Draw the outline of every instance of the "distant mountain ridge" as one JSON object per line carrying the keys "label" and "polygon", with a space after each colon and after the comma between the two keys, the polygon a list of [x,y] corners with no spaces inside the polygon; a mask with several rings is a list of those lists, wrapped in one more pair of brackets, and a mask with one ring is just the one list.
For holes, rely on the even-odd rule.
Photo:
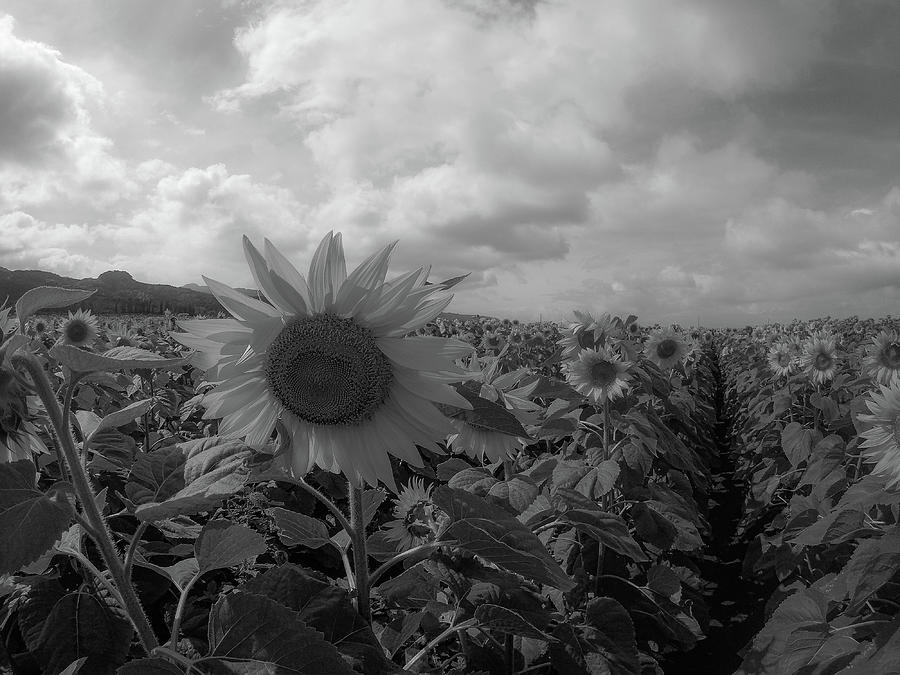
{"label": "distant mountain ridge", "polygon": [[22,294],[35,287],[46,286],[86,289],[96,289],[96,294],[76,305],[100,313],[138,313],[161,314],[167,309],[175,313],[204,314],[216,314],[224,310],[211,294],[198,291],[191,287],[178,287],[162,284],[150,284],[137,281],[127,272],[119,270],[107,271],[94,278],[75,279],[40,270],[10,270],[0,266],[0,304],[6,298],[7,304],[14,304]]}
{"label": "distant mountain ridge", "polygon": [[[7,305],[12,305],[29,289],[46,286],[97,290],[91,297],[69,308],[73,310],[79,307],[90,309],[96,313],[117,314],[141,313],[146,314],[162,314],[167,308],[174,313],[203,314],[217,314],[225,311],[206,286],[194,283],[189,283],[179,287],[163,284],[150,284],[137,281],[127,271],[115,270],[103,272],[96,278],[75,279],[40,270],[11,270],[0,266],[0,308],[5,299]],[[463,275],[440,283],[448,288],[456,285],[469,275]],[[259,293],[255,289],[235,288],[240,292],[250,297],[259,298]],[[444,313],[445,318],[457,317],[462,320],[475,317],[471,315],[456,315]]]}

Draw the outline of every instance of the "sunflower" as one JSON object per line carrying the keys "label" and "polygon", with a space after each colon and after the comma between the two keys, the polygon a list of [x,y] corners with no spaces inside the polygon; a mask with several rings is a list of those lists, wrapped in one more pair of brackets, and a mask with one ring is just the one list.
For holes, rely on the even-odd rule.
{"label": "sunflower", "polygon": [[395,502],[393,513],[395,519],[385,525],[384,536],[389,540],[396,543],[397,552],[402,552],[419,545],[433,541],[442,521],[445,517],[442,511],[434,505],[431,496],[433,486],[425,488],[422,478],[412,478],[410,482],[402,488]]}
{"label": "sunflower", "polygon": [[833,335],[826,333],[815,333],[806,341],[801,359],[801,366],[811,381],[821,384],[831,380],[835,377],[837,359],[836,354],[835,339]]}
{"label": "sunflower", "polygon": [[562,349],[561,359],[568,359],[575,358],[578,353],[585,349],[592,349],[597,346],[597,337],[592,327],[596,323],[590,314],[576,311],[575,314],[578,321],[570,323],[569,327],[562,330],[559,345]]}
{"label": "sunflower", "polygon": [[872,473],[888,476],[888,487],[897,486],[900,482],[900,385],[895,384],[892,386],[880,385],[879,390],[871,392],[865,404],[872,414],[860,414],[856,417],[864,428],[860,435],[864,440],[860,445],[865,461],[876,464]]}
{"label": "sunflower", "polygon": [[25,384],[17,375],[10,363],[9,342],[0,349],[0,463],[32,458],[32,452],[47,453],[47,448],[38,437],[36,429],[27,419],[28,409],[26,398],[27,392]]}
{"label": "sunflower", "polygon": [[657,331],[651,334],[645,345],[645,354],[647,358],[655,363],[664,371],[668,371],[680,362],[686,357],[688,350],[687,346],[679,334],[671,328]]}
{"label": "sunflower", "polygon": [[769,350],[767,358],[769,367],[777,377],[788,377],[792,372],[796,364],[795,358],[793,354],[790,345],[786,342],[782,341],[777,343]]}
{"label": "sunflower", "polygon": [[139,338],[138,333],[129,327],[122,323],[118,323],[108,330],[108,341],[115,347],[134,347],[139,345]]}
{"label": "sunflower", "polygon": [[66,344],[78,347],[86,347],[92,345],[97,337],[97,318],[92,314],[90,310],[83,310],[79,309],[74,313],[68,311],[68,319],[62,324],[60,341]]}
{"label": "sunflower", "polygon": [[467,376],[453,361],[471,353],[471,347],[457,340],[431,337],[404,337],[440,315],[452,298],[438,285],[425,285],[428,272],[424,267],[385,283],[390,256],[397,242],[374,254],[347,276],[341,235],[327,234],[313,255],[307,279],[267,240],[264,257],[245,236],[244,251],[257,286],[272,305],[247,296],[219,282],[204,277],[208,287],[235,319],[181,322],[186,334],[172,334],[178,341],[199,351],[194,360],[218,386],[204,397],[205,418],[223,418],[218,430],[225,436],[244,437],[250,446],[262,447],[280,418],[290,438],[292,472],[301,477],[315,465],[333,472],[343,471],[353,485],[384,483],[396,491],[388,453],[419,467],[423,463],[416,444],[442,452],[436,442],[454,429],[433,403],[470,409],[471,405],[449,385]]}
{"label": "sunflower", "polygon": [[482,337],[481,345],[486,352],[493,352],[495,353],[501,349],[506,343],[504,337],[492,330],[489,330],[484,333]]}
{"label": "sunflower", "polygon": [[621,360],[619,356],[602,348],[596,350],[590,349],[583,350],[576,359],[568,362],[566,366],[566,379],[575,389],[598,404],[621,397],[630,386],[628,382],[631,377],[626,373],[632,364]]}
{"label": "sunflower", "polygon": [[900,384],[900,335],[894,330],[890,331],[882,330],[873,340],[869,347],[866,362],[866,367],[879,384],[887,385]]}

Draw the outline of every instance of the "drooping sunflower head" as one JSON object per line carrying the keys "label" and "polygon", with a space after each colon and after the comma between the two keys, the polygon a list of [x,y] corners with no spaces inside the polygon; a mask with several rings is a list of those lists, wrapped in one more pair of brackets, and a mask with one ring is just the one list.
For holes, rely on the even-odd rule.
{"label": "drooping sunflower head", "polygon": [[97,332],[98,324],[97,319],[90,310],[83,310],[79,309],[73,314],[70,310],[67,320],[62,324],[60,341],[66,344],[78,347],[87,347],[92,345],[97,338]]}
{"label": "drooping sunflower head", "polygon": [[602,348],[583,350],[576,359],[570,360],[566,365],[566,379],[576,390],[598,403],[602,403],[622,397],[629,387],[630,377],[627,373],[631,364],[622,360],[617,354]]}
{"label": "drooping sunflower head", "polygon": [[894,330],[888,331],[884,330],[874,337],[872,343],[869,347],[866,362],[867,369],[879,384],[885,385],[900,384],[900,335]]}
{"label": "drooping sunflower head", "polygon": [[801,365],[811,381],[817,384],[821,384],[832,380],[836,374],[837,358],[835,339],[831,333],[815,333],[806,341],[801,359]]}
{"label": "drooping sunflower head", "polygon": [[424,487],[424,481],[420,478],[412,478],[408,484],[401,489],[395,503],[393,514],[395,519],[385,525],[385,537],[396,544],[397,550],[401,552],[433,540],[447,516],[432,502],[431,494],[434,486]]}
{"label": "drooping sunflower head", "polygon": [[670,328],[652,333],[645,345],[645,354],[647,358],[655,363],[664,371],[669,370],[685,359],[688,351],[688,346],[677,331]]}
{"label": "drooping sunflower head", "polygon": [[417,444],[441,451],[437,442],[453,429],[434,403],[470,409],[471,405],[448,384],[465,379],[466,373],[453,362],[470,354],[473,347],[454,339],[431,337],[407,337],[436,318],[452,299],[439,285],[426,285],[427,270],[423,267],[391,281],[384,281],[394,243],[371,256],[348,275],[340,235],[327,234],[315,252],[306,278],[267,240],[264,256],[245,237],[244,250],[257,286],[271,304],[247,296],[219,282],[206,278],[210,290],[234,318],[180,323],[185,332],[172,334],[177,341],[198,350],[193,362],[219,385],[203,398],[207,418],[222,418],[218,429],[223,436],[244,437],[249,445],[259,448],[269,440],[277,419],[290,439],[292,472],[302,476],[315,465],[334,472],[342,471],[354,485],[383,483],[396,490],[389,454],[420,467],[422,461]]}
{"label": "drooping sunflower head", "polygon": [[876,464],[872,473],[888,477],[888,487],[900,485],[900,384],[895,383],[890,386],[880,384],[879,389],[871,392],[866,400],[866,405],[871,414],[858,414],[857,419],[862,427],[860,435],[863,440],[860,445],[865,461]]}

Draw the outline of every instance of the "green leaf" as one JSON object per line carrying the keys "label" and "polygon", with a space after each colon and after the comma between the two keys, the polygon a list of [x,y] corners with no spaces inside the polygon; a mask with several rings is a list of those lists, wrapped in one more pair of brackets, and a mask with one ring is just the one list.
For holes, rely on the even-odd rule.
{"label": "green leaf", "polygon": [[634,627],[628,611],[615,598],[601,597],[589,600],[585,613],[585,618],[593,631],[587,631],[593,641],[603,652],[605,657],[614,665],[613,672],[637,675],[641,672]]}
{"label": "green leaf", "polygon": [[267,597],[239,592],[222,597],[214,604],[209,618],[208,639],[210,646],[209,656],[230,662],[244,662],[238,668],[219,672],[268,673],[275,675],[353,675],[354,671],[346,664],[337,649],[326,641],[320,632],[306,625],[296,612]]}
{"label": "green leaf", "polygon": [[486,469],[469,467],[452,476],[449,480],[448,485],[452,488],[462,489],[483,496],[499,481],[489,473]]}
{"label": "green leaf", "polygon": [[222,519],[207,521],[194,545],[194,550],[201,574],[214,569],[224,569],[238,564],[265,552],[266,548],[265,540],[260,534],[245,526]]}
{"label": "green leaf", "polygon": [[186,671],[178,666],[161,658],[154,657],[152,658],[144,658],[131,661],[118,668],[115,675],[184,675]]}
{"label": "green leaf", "polygon": [[430,613],[421,611],[419,612],[406,613],[387,624],[379,636],[380,643],[388,653],[389,658],[393,658],[396,653],[406,642],[411,637],[419,630],[422,620]]}
{"label": "green leaf", "polygon": [[67,289],[56,287],[41,286],[26,291],[18,300],[15,307],[16,315],[23,333],[25,323],[30,316],[36,312],[45,309],[64,307],[86,299],[94,294],[96,290]]}
{"label": "green leaf", "polygon": [[826,623],[827,599],[821,592],[811,588],[801,590],[789,596],[775,610],[765,625],[754,638],[752,645],[745,655],[742,670],[749,673],[786,673],[781,666],[791,634],[798,627],[815,625]]}
{"label": "green leaf", "polygon": [[98,426],[92,434],[104,429],[121,427],[140,417],[146,413],[152,403],[152,399],[145,399],[131,404],[121,409],[106,415],[99,422]]}
{"label": "green leaf", "polygon": [[456,457],[452,457],[437,465],[436,473],[439,480],[445,482],[449,481],[452,477],[461,471],[472,468],[471,464],[460,458]]}
{"label": "green leaf", "polygon": [[870,596],[890,580],[900,567],[900,530],[895,528],[879,539],[861,541],[853,554],[838,575],[837,582],[846,584],[851,604],[845,611],[851,614],[858,610]]}
{"label": "green leaf", "polygon": [[588,466],[583,459],[578,460],[559,460],[554,469],[553,468],[552,483],[555,488],[573,488],[587,475],[592,471],[592,467]]}
{"label": "green leaf", "polygon": [[198,513],[216,506],[226,497],[243,487],[249,477],[247,461],[252,451],[241,441],[219,437],[209,437],[164,447],[148,454],[142,454],[134,464],[125,487],[126,495],[136,506],[135,514],[140,520],[151,521]]}
{"label": "green leaf", "polygon": [[451,406],[443,405],[441,407],[449,417],[463,421],[481,431],[494,432],[517,437],[529,438],[529,434],[525,430],[518,419],[502,405],[483,398],[465,384],[456,384],[455,388],[472,406],[472,410],[467,410]]}
{"label": "green leaf", "polygon": [[570,509],[559,515],[559,521],[570,523],[578,530],[596,539],[608,547],[635,562],[641,562],[650,560],[630,534],[624,520],[619,515],[600,511],[592,511],[581,509]]}
{"label": "green leaf", "polygon": [[498,482],[489,487],[488,495],[506,503],[519,514],[525,511],[534,501],[540,492],[538,487],[533,480],[526,476],[516,475],[507,480]]}
{"label": "green leaf", "polygon": [[57,540],[67,529],[72,519],[69,505],[52,500],[36,487],[34,464],[29,459],[8,463],[0,463],[0,550],[0,574],[15,572],[38,559],[43,553],[51,548]]}
{"label": "green leaf", "polygon": [[478,606],[475,612],[475,618],[481,626],[489,628],[504,633],[537,639],[550,640],[551,637],[525,619],[521,614],[502,606],[487,603]]}
{"label": "green leaf", "polygon": [[57,344],[50,351],[51,356],[74,371],[79,372],[113,371],[123,369],[143,369],[164,368],[183,365],[187,360],[183,358],[165,358],[153,352],[133,347],[115,347],[100,354],[85,351],[71,345]]}
{"label": "green leaf", "polygon": [[320,631],[325,639],[336,647],[344,657],[359,665],[362,672],[378,675],[397,672],[399,668],[385,658],[383,651],[369,624],[356,612],[345,591],[295,565],[284,565],[271,569],[243,585],[242,591],[263,596],[299,613],[299,618],[309,626]]}
{"label": "green leaf", "polygon": [[267,514],[274,519],[279,538],[284,545],[289,547],[301,545],[314,549],[320,548],[330,542],[330,536],[324,523],[315,518],[293,511],[278,507],[266,509]]}
{"label": "green leaf", "polygon": [[51,673],[60,671],[73,661],[81,657],[87,657],[85,672],[98,675],[112,674],[127,658],[133,633],[131,622],[114,613],[100,600],[88,593],[71,593],[59,600],[45,621],[38,643],[36,654],[45,672]]}
{"label": "green leaf", "polygon": [[407,609],[414,608],[418,609],[423,608],[430,602],[435,600],[441,587],[439,577],[426,569],[422,563],[417,563],[404,571],[399,575],[382,583],[376,588],[386,601]]}
{"label": "green leaf", "polygon": [[799,422],[790,422],[782,431],[781,436],[782,448],[794,469],[809,458],[813,442],[814,434],[812,430],[804,428]]}
{"label": "green leaf", "polygon": [[806,527],[790,540],[790,543],[809,546],[813,546],[825,543],[833,543],[841,540],[848,535],[863,529],[864,517],[863,512],[855,509],[849,509],[841,510],[835,509],[820,519]]}
{"label": "green leaf", "polygon": [[508,571],[519,575],[538,583],[543,583],[567,592],[575,587],[575,582],[565,574],[537,537],[511,514],[475,495],[445,486],[440,486],[433,493],[434,503],[448,513],[451,523],[440,537],[441,541],[455,541],[460,546]]}
{"label": "green leaf", "polygon": [[865,511],[876,505],[889,505],[900,504],[900,490],[887,490],[888,477],[884,475],[868,474],[859,481],[849,487],[840,500],[835,509],[844,509],[853,508]]}
{"label": "green leaf", "polygon": [[612,490],[620,473],[620,467],[618,462],[614,460],[604,460],[598,466],[593,468],[583,477],[578,482],[574,487],[579,492],[592,499],[598,499]]}

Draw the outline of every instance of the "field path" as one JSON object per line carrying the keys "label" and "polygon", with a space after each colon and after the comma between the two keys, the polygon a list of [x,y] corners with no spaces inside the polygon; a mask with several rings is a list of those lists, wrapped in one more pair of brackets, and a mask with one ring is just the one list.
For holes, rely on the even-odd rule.
{"label": "field path", "polygon": [[692,651],[673,655],[663,660],[666,675],[690,674],[695,675],[732,675],[739,668],[741,661],[740,651],[763,625],[765,604],[773,589],[770,585],[748,579],[742,574],[743,563],[747,548],[747,540],[736,536],[737,527],[741,518],[746,487],[744,483],[735,479],[729,436],[730,421],[724,413],[722,382],[717,376],[716,411],[717,415],[716,436],[718,455],[713,461],[713,489],[711,493],[709,520],[712,536],[704,559],[699,564],[703,578],[717,585],[708,599],[711,623],[708,637],[698,643]]}

